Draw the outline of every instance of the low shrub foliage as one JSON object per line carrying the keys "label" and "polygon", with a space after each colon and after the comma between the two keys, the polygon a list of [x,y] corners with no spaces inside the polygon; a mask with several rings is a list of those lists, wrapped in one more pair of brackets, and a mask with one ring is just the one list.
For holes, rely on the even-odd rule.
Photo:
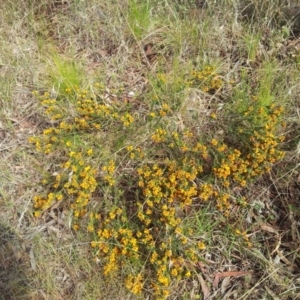
{"label": "low shrub foliage", "polygon": [[[226,111],[217,111],[206,117],[213,125],[227,113],[226,128],[221,136],[210,137],[192,127],[179,127],[174,120],[180,106],[156,99],[150,100],[137,107],[135,99],[118,96],[111,98],[105,96],[105,88],[96,83],[90,90],[84,90],[77,86],[70,86],[57,95],[35,92],[47,122],[42,133],[29,139],[37,151],[53,162],[51,166],[44,164],[40,188],[33,200],[34,214],[38,218],[54,205],[71,212],[73,229],[87,232],[95,260],[100,264],[104,275],[111,276],[122,274],[126,286],[133,294],[152,293],[157,298],[168,298],[171,284],[194,277],[194,264],[200,260],[204,250],[209,244],[205,232],[201,232],[195,216],[199,215],[207,203],[211,203],[226,217],[230,216],[231,208],[236,205],[247,206],[247,199],[233,196],[232,190],[237,187],[242,188],[271,169],[272,165],[282,159],[284,154],[280,149],[280,131],[283,108],[274,101],[266,105],[256,94],[250,95],[240,105],[238,101],[228,101]],[[210,94],[219,93],[227,84],[213,67],[209,66],[193,72],[186,81],[186,86]],[[245,232],[236,231],[246,246],[251,247],[252,243]],[[160,73],[161,84],[167,84]]]}

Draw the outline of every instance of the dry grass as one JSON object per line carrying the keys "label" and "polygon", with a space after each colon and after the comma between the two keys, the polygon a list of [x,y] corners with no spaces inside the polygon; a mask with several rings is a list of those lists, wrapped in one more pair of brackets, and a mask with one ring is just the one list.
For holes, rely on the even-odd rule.
{"label": "dry grass", "polygon": [[[272,170],[244,187],[237,187],[230,191],[236,199],[247,198],[247,207],[233,205],[227,217],[215,207],[214,203],[201,203],[201,213],[183,215],[184,227],[195,226],[195,231],[205,242],[206,248],[201,254],[201,260],[192,264],[193,278],[171,282],[170,299],[296,299],[300,297],[300,257],[299,154],[300,119],[299,104],[299,38],[294,36],[293,24],[277,22],[278,11],[293,3],[275,0],[262,9],[256,1],[209,1],[202,7],[199,1],[96,1],[85,1],[28,0],[24,1],[4,0],[0,10],[0,185],[0,298],[5,299],[134,299],[155,298],[149,288],[143,296],[133,296],[125,287],[124,280],[131,271],[135,271],[135,265],[111,278],[102,275],[102,267],[93,260],[90,235],[83,229],[76,232],[72,229],[73,212],[65,207],[53,206],[38,219],[33,216],[33,199],[37,192],[45,188],[40,181],[45,171],[52,171],[59,158],[54,155],[46,156],[36,151],[28,142],[28,138],[36,135],[51,124],[45,117],[40,103],[32,94],[33,90],[66,96],[66,88],[76,85],[88,89],[97,82],[104,84],[103,94],[108,103],[129,101],[141,127],[136,129],[137,135],[129,133],[123,141],[123,132],[113,131],[110,137],[102,136],[96,141],[102,141],[104,150],[93,162],[99,164],[111,156],[115,157],[129,143],[141,145],[151,139],[152,125],[144,121],[153,106],[168,103],[176,112],[163,124],[178,131],[192,128],[198,134],[203,132],[203,140],[222,139],[234,144],[239,144],[232,117],[247,104],[247,93],[260,95],[267,102],[275,101],[285,107],[283,119],[287,126],[279,133],[287,138],[281,145],[286,157],[275,164]],[[198,87],[186,85],[186,80],[194,69],[202,69],[206,66],[214,66],[225,85],[205,92]],[[236,233],[235,229],[245,230],[253,246],[248,248],[242,236]],[[124,183],[130,198],[134,194],[128,181]],[[218,273],[223,274],[218,285],[213,285]],[[132,165],[127,164],[122,170],[132,172]],[[95,193],[92,204],[103,196]],[[215,121],[210,118],[213,112],[219,116]],[[165,154],[158,151],[158,160]],[[69,102],[63,108],[73,108]]]}

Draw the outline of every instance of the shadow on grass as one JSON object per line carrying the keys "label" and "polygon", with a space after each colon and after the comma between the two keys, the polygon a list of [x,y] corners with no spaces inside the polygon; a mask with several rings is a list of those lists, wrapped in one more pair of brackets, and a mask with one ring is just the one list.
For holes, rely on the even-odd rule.
{"label": "shadow on grass", "polygon": [[20,238],[15,234],[13,230],[6,226],[0,223],[0,299],[10,300],[11,299],[32,299],[30,296],[30,290],[28,285],[26,281],[26,273],[25,273],[28,269],[28,265],[26,264],[26,260],[28,256],[24,244]]}

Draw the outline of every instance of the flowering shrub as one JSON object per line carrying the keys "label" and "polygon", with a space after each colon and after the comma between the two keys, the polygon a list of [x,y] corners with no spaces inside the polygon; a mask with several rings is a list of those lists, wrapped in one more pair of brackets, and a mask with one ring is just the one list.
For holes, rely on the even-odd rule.
{"label": "flowering shrub", "polygon": [[[202,204],[208,201],[215,203],[216,207],[227,216],[233,203],[237,204],[231,195],[231,189],[236,186],[243,187],[256,178],[269,170],[274,163],[283,157],[283,153],[278,148],[281,139],[277,134],[282,108],[275,105],[265,107],[255,100],[251,101],[246,110],[240,112],[238,117],[243,119],[236,128],[236,138],[231,141],[211,139],[191,130],[183,130],[169,126],[168,119],[175,114],[167,103],[151,105],[139,113],[130,103],[118,101],[112,103],[101,96],[101,89],[98,96],[74,86],[74,91],[69,90],[60,98],[51,98],[48,93],[38,96],[44,112],[51,123],[40,135],[31,137],[30,141],[38,151],[54,161],[50,170],[45,171],[41,182],[45,190],[33,198],[36,217],[40,215],[53,205],[58,203],[73,211],[73,229],[80,230],[80,218],[88,219],[87,230],[91,238],[91,244],[96,260],[100,262],[104,275],[126,274],[124,281],[127,288],[134,294],[140,294],[144,291],[150,291],[157,298],[167,298],[171,284],[193,276],[192,264],[199,260],[208,242],[199,237],[192,216],[198,213]],[[201,72],[193,75],[193,82],[201,85],[204,90],[211,92],[219,89],[223,83],[208,68]],[[245,233],[238,232],[250,246],[251,244]],[[244,198],[241,204],[247,204]]]}

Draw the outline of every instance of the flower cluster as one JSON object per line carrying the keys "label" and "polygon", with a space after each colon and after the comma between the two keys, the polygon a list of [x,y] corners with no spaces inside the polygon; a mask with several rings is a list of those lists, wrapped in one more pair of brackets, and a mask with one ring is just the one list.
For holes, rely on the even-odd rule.
{"label": "flower cluster", "polygon": [[249,237],[246,232],[247,231],[241,231],[237,229],[236,228],[235,233],[238,237],[241,237],[244,242],[245,244],[246,242],[247,247],[251,248],[252,247],[252,243],[249,241]]}
{"label": "flower cluster", "polygon": [[[219,158],[216,162],[212,170],[214,175],[225,189],[238,185],[243,188],[254,179],[269,171],[274,163],[281,160],[284,156],[284,152],[278,149],[278,145],[283,141],[283,137],[277,135],[278,127],[280,123],[280,117],[283,111],[282,107],[273,105],[266,107],[262,106],[254,100],[254,105],[250,105],[242,114],[244,117],[243,123],[236,127],[236,136],[239,142],[228,144],[215,140],[211,140],[211,149],[215,155]],[[218,201],[218,208],[225,210],[225,214],[229,213],[228,208],[230,208],[228,201],[217,197]]]}
{"label": "flower cluster", "polygon": [[[87,213],[87,207],[90,199],[98,184],[96,177],[100,170],[94,168],[91,164],[94,148],[92,144],[88,147],[84,147],[81,139],[110,125],[110,122],[123,122],[122,117],[117,113],[117,109],[105,103],[100,98],[95,101],[87,91],[74,87],[75,93],[74,95],[70,89],[65,92],[71,96],[67,99],[69,102],[70,112],[67,113],[65,99],[58,99],[50,98],[50,93],[45,93],[40,96],[35,92],[38,97],[46,115],[52,123],[52,125],[43,130],[42,134],[35,136],[29,138],[29,142],[35,145],[36,150],[46,155],[56,157],[56,164],[52,172],[45,172],[41,183],[47,188],[48,192],[40,193],[34,197],[34,201],[35,215],[38,216],[57,202],[65,202],[69,203],[69,207],[73,212],[74,217],[73,228],[78,229],[78,219]],[[103,182],[107,182],[110,186],[114,184],[113,174],[115,166],[111,160],[106,167],[104,163],[102,170],[105,175],[103,175]],[[129,115],[125,115],[127,121],[133,122]]]}
{"label": "flower cluster", "polygon": [[[220,159],[220,163],[216,164],[213,170],[214,175],[222,184],[226,188],[232,187],[236,185],[244,187],[255,178],[257,178],[270,170],[272,165],[283,158],[284,152],[278,149],[278,145],[283,141],[283,137],[277,134],[280,121],[280,117],[283,112],[283,107],[272,105],[269,107],[261,106],[254,97],[253,103],[241,114],[245,117],[242,123],[236,127],[236,137],[240,143],[226,144],[216,141],[211,142],[213,151]],[[222,201],[217,204],[220,208],[224,209]]]}
{"label": "flower cluster", "polygon": [[[46,210],[56,203],[66,200],[70,203],[70,207],[73,211],[74,219],[73,229],[78,229],[78,219],[87,213],[87,206],[91,197],[97,186],[97,183],[95,178],[97,171],[88,163],[88,159],[84,159],[84,156],[89,157],[93,154],[93,149],[88,149],[86,153],[71,151],[66,152],[66,161],[59,165],[60,170],[50,175],[46,174],[42,181],[43,185],[47,185],[49,191],[46,195],[42,194],[39,194],[34,197],[35,216],[39,216],[42,212]],[[72,148],[71,143],[69,140],[66,144],[67,148]]]}
{"label": "flower cluster", "polygon": [[209,93],[214,93],[220,89],[221,89],[224,84],[224,83],[222,79],[216,72],[216,68],[215,68],[211,66],[205,66],[203,70],[199,71],[193,71],[192,76],[192,77],[189,82],[190,85],[199,88],[203,91]]}
{"label": "flower cluster", "polygon": [[[194,237],[192,229],[186,230],[182,224],[184,216],[190,208],[194,198],[198,197],[199,191],[194,181],[200,172],[201,168],[197,168],[192,161],[184,160],[179,166],[178,161],[167,160],[161,165],[142,165],[137,169],[138,187],[142,195],[128,207],[125,202],[121,207],[112,206],[109,211],[98,211],[97,218],[92,213],[90,217],[90,231],[96,231],[97,238],[91,243],[96,252],[96,256],[104,262],[103,270],[105,275],[110,275],[123,268],[125,263],[129,264],[135,261],[140,261],[143,267],[139,270],[138,277],[129,276],[126,280],[126,286],[135,294],[141,292],[144,285],[150,286],[157,297],[166,297],[169,293],[168,288],[172,281],[191,276],[191,271],[184,266],[184,260],[197,260],[197,254],[205,248],[205,244]],[[152,269],[152,280],[146,280],[146,275]],[[132,147],[127,147],[129,151],[133,151]]]}

